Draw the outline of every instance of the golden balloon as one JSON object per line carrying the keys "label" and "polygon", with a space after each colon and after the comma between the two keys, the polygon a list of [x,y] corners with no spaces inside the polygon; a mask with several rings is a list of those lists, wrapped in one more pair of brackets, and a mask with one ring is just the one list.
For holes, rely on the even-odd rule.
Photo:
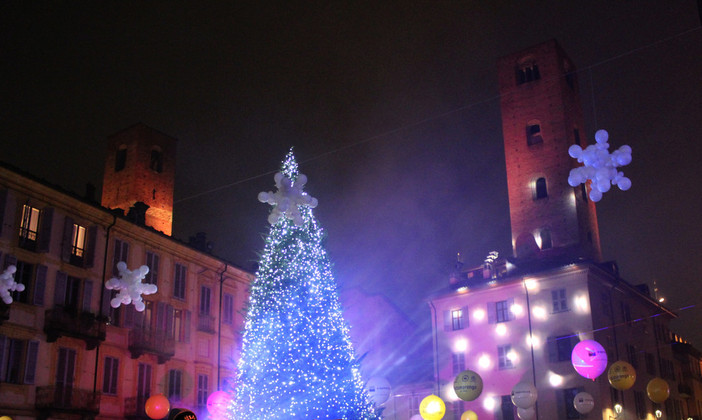
{"label": "golden balloon", "polygon": [[662,403],[669,397],[670,393],[670,389],[668,383],[664,380],[658,377],[656,377],[649,381],[647,385],[646,390],[648,396],[650,400],[656,403]]}
{"label": "golden balloon", "polygon": [[607,374],[609,382],[614,389],[621,390],[628,390],[633,386],[636,380],[636,371],[632,365],[624,361],[617,361],[610,366]]}
{"label": "golden balloon", "polygon": [[421,416],[424,420],[441,420],[445,413],[445,404],[441,398],[437,396],[432,394],[424,398],[421,402],[419,408],[419,412]]}
{"label": "golden balloon", "polygon": [[463,413],[462,414],[460,420],[478,420],[478,416],[477,415],[474,411],[470,410],[468,410]]}

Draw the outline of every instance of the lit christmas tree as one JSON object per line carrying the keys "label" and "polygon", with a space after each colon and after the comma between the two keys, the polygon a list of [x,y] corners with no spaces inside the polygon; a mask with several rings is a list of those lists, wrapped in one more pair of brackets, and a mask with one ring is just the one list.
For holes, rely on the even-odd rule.
{"label": "lit christmas tree", "polygon": [[378,418],[364,388],[346,324],[343,318],[329,259],[322,243],[322,230],[311,212],[317,201],[302,191],[307,178],[298,172],[297,163],[291,150],[283,162],[282,171],[275,176],[277,192],[261,193],[258,199],[274,206],[269,219],[271,226],[256,276],[251,288],[239,363],[238,382],[234,400],[229,410],[229,417],[236,420],[297,419],[303,420],[324,419],[369,420]]}

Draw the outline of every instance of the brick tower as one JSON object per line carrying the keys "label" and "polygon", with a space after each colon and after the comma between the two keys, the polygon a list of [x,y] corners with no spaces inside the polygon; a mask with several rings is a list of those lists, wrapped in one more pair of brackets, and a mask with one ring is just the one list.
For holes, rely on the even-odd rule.
{"label": "brick tower", "polygon": [[130,209],[138,213],[140,208],[143,213],[144,205],[135,204],[141,202],[148,206],[145,216],[145,224],[167,235],[171,235],[175,173],[176,140],[160,132],[141,123],[139,123],[108,138],[108,150],[103,181],[102,206],[109,208],[120,208],[126,211]]}
{"label": "brick tower", "polygon": [[559,255],[589,258],[600,261],[601,253],[595,205],[587,198],[585,186],[573,188],[567,182],[569,171],[578,163],[568,155],[568,147],[574,143],[585,147],[584,125],[575,67],[554,39],[499,59],[498,72],[513,246],[515,257],[527,259],[540,256]]}

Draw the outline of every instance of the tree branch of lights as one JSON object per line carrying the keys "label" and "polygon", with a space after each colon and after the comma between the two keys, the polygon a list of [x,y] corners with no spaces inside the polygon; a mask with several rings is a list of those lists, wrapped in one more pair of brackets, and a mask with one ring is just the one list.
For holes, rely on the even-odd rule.
{"label": "tree branch of lights", "polygon": [[596,144],[587,146],[584,150],[578,145],[571,145],[568,151],[570,156],[578,160],[583,166],[571,170],[567,181],[573,188],[590,180],[591,189],[589,196],[594,203],[601,200],[603,193],[609,191],[612,185],[617,185],[623,192],[631,188],[631,180],[624,176],[623,172],[617,171],[617,167],[628,165],[632,159],[631,154],[632,150],[630,146],[624,145],[610,154],[608,140],[608,131],[599,129],[595,134]]}

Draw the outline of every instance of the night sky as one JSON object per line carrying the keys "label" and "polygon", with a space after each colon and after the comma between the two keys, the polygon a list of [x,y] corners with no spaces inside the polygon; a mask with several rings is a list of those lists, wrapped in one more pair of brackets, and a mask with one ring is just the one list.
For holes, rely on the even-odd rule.
{"label": "night sky", "polygon": [[656,282],[668,305],[680,315],[673,329],[702,348],[702,189],[699,182],[702,151],[702,32],[697,1],[610,0],[552,1],[375,2],[308,2],[304,7],[285,2],[78,1],[56,2],[3,1],[0,5],[0,159],[79,194],[88,181],[100,187],[107,137],[140,121],[178,139],[174,236],[186,241],[197,232],[206,232],[216,254],[250,270],[264,244],[269,206],[257,202],[257,192],[273,190],[273,175],[291,145],[309,179],[306,190],[320,201],[315,213],[328,235],[327,245],[340,286],[384,294],[417,324],[430,321],[426,295],[446,285],[458,252],[468,266],[479,265],[491,250],[512,254],[496,68],[497,58],[555,37],[577,66],[589,142],[600,127],[609,130],[611,150],[628,143],[633,148],[633,162],[622,170],[634,182],[631,191],[610,190],[597,206],[604,258],[618,262],[622,276],[632,284]]}

